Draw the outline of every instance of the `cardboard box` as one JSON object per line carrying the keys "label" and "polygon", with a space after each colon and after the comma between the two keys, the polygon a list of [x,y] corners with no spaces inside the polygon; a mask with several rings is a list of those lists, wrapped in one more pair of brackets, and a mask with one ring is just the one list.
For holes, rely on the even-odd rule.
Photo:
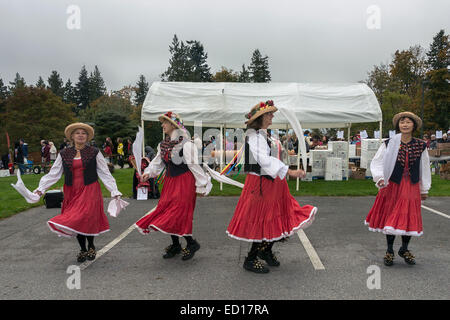
{"label": "cardboard box", "polygon": [[366,169],[360,168],[356,168],[356,170],[352,170],[351,174],[351,178],[361,180],[365,179],[365,173]]}
{"label": "cardboard box", "polygon": [[450,150],[450,143],[437,143],[437,149],[442,150]]}
{"label": "cardboard box", "polygon": [[428,150],[428,152],[429,156],[436,157],[440,157],[441,153],[440,154],[441,150],[437,149],[433,149],[435,150]]}
{"label": "cardboard box", "polygon": [[366,150],[378,150],[378,149],[382,142],[380,139],[362,139],[361,142],[361,149]]}
{"label": "cardboard box", "polygon": [[445,173],[450,173],[450,162],[447,163],[443,164],[442,164],[440,168],[440,172]]}
{"label": "cardboard box", "polygon": [[440,178],[446,180],[450,180],[450,173],[442,173],[441,171],[440,176]]}
{"label": "cardboard box", "polygon": [[361,156],[361,146],[356,145],[356,156]]}

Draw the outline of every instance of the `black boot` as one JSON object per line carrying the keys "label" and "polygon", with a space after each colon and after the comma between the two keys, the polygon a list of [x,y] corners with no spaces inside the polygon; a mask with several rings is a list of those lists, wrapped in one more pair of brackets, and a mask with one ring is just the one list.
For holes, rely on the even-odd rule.
{"label": "black boot", "polygon": [[164,259],[166,259],[174,257],[175,255],[180,253],[182,249],[180,244],[176,245],[177,244],[172,244],[166,248],[165,249],[166,253],[163,256]]}
{"label": "black boot", "polygon": [[260,243],[253,242],[252,247],[248,255],[245,259],[243,266],[243,268],[249,271],[257,273],[268,273],[270,270],[261,264],[261,263],[257,258],[258,252],[261,245]]}
{"label": "black boot", "polygon": [[[194,256],[195,252],[199,250],[200,248],[200,244],[195,240],[190,237],[190,239],[186,241],[188,241],[186,248],[182,249],[183,253],[182,260],[188,260],[192,258]],[[187,237],[184,238],[188,239]]]}
{"label": "black boot", "polygon": [[267,242],[263,242],[261,246],[259,248],[257,256],[261,259],[263,259],[270,266],[280,266],[280,263],[275,256],[272,251],[273,242],[269,243]]}

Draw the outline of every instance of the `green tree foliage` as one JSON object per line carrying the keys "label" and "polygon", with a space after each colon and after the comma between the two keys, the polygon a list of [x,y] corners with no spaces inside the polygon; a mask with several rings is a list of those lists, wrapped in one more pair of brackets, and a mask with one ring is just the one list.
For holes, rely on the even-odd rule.
{"label": "green tree foliage", "polygon": [[[129,99],[114,94],[112,95],[104,95],[92,102],[90,108],[80,111],[79,117],[80,121],[95,124],[97,145],[101,145],[107,136],[111,137],[114,141],[118,137],[123,138],[129,136],[135,136],[140,117],[132,117],[136,112],[136,108]],[[112,121],[112,116],[118,116],[116,120]],[[101,128],[101,132],[97,132],[97,128]],[[121,130],[120,126],[124,127]]]}
{"label": "green tree foliage", "polygon": [[62,79],[57,71],[52,71],[52,72],[48,79],[48,84],[49,84],[48,88],[56,95],[62,98],[63,98],[64,92],[64,84]]}
{"label": "green tree foliage", "polygon": [[69,78],[64,87],[63,101],[66,103],[71,104],[76,104],[76,92],[75,88],[72,84],[71,80]]}
{"label": "green tree foliage", "polygon": [[[11,96],[6,101],[5,111],[0,114],[0,127],[1,132],[8,132],[12,142],[24,137],[30,147],[31,151],[36,151],[40,150],[40,139],[46,139],[51,140],[56,144],[62,141],[64,137],[64,130],[67,125],[75,121],[75,118],[70,106],[66,104],[57,96],[49,90],[40,88],[27,87],[16,88]],[[1,144],[6,144],[5,140],[1,139]]]}
{"label": "green tree foliage", "polygon": [[255,49],[252,55],[251,62],[251,63],[249,67],[250,74],[250,78],[252,82],[270,82],[271,78],[269,68],[268,56],[267,55],[263,57],[259,49]]}
{"label": "green tree foliage", "polygon": [[449,129],[450,125],[449,121],[450,105],[450,74],[449,70],[450,62],[450,48],[449,35],[445,35],[444,30],[440,30],[433,40],[427,53],[427,61],[430,69],[427,73],[427,81],[426,86],[427,90],[426,97],[431,101],[430,112],[432,116],[429,120],[434,128]]}
{"label": "green tree foliage", "polygon": [[13,82],[9,82],[10,84],[9,90],[12,94],[16,89],[24,88],[26,85],[26,83],[23,77],[21,77],[19,73],[16,73],[15,80],[14,78]]}
{"label": "green tree foliage", "polygon": [[45,83],[41,76],[39,76],[39,78],[35,86],[38,88],[42,88],[42,89],[46,87]]}
{"label": "green tree foliage", "polygon": [[89,105],[90,99],[89,100],[90,91],[90,87],[88,73],[85,67],[86,66],[83,66],[80,72],[79,76],[78,81],[75,86],[75,98],[77,106],[76,107],[76,113],[78,114],[80,110],[82,110],[86,109]]}
{"label": "green tree foliage", "polygon": [[138,82],[136,83],[135,94],[134,102],[136,106],[144,104],[145,98],[149,89],[149,85],[144,76],[145,75],[140,75],[139,78]]}
{"label": "green tree foliage", "polygon": [[244,65],[243,63],[241,72],[239,73],[238,82],[246,83],[251,82],[250,73],[246,67],[245,68],[245,63]]}
{"label": "green tree foliage", "polygon": [[210,68],[207,63],[207,55],[202,44],[198,41],[193,40],[189,41],[185,44],[183,41],[179,41],[178,37],[174,35],[172,43],[169,47],[169,52],[171,56],[169,60],[169,67],[161,76],[162,81],[177,81],[200,82],[206,82],[211,81],[212,76],[210,72]]}
{"label": "green tree foliage", "polygon": [[238,82],[239,80],[239,74],[235,72],[231,69],[228,69],[222,66],[221,71],[216,72],[212,78],[212,81],[217,82]]}
{"label": "green tree foliage", "polygon": [[94,71],[95,72],[91,72],[88,82],[89,82],[89,102],[91,102],[97,99],[106,94],[106,87],[103,79],[99,70],[97,66],[95,66]]}

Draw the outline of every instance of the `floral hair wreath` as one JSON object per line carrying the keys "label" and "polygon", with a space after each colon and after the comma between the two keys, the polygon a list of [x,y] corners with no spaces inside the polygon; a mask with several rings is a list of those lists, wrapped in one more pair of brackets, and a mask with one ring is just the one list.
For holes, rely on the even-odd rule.
{"label": "floral hair wreath", "polygon": [[173,121],[177,124],[182,128],[184,129],[184,126],[181,118],[175,113],[171,111],[170,111],[165,114],[164,115]]}
{"label": "floral hair wreath", "polygon": [[269,100],[264,103],[265,102],[260,102],[258,107],[253,109],[245,116],[247,119],[251,119],[256,113],[267,108],[274,106],[274,104],[273,100]]}

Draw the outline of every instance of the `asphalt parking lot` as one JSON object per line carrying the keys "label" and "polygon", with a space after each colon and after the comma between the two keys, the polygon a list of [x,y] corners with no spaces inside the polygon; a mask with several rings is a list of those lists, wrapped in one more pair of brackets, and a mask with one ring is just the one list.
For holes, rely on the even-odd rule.
{"label": "asphalt parking lot", "polygon": [[[45,222],[59,213],[59,209],[34,208],[0,221],[0,299],[61,299],[65,300],[92,299],[137,299],[164,300],[168,299],[227,300],[268,299],[272,300],[399,299],[450,299],[450,253],[448,249],[450,235],[450,197],[429,198],[422,204],[442,214],[422,209],[424,236],[411,239],[410,249],[416,257],[417,264],[411,267],[396,255],[394,267],[383,266],[383,258],[386,248],[384,234],[369,232],[362,222],[374,202],[374,197],[298,197],[299,204],[315,204],[319,209],[314,225],[304,230],[303,242],[296,233],[287,242],[275,244],[274,251],[281,263],[280,267],[272,267],[270,273],[264,275],[250,273],[241,267],[248,248],[248,244],[228,237],[225,232],[239,197],[198,197],[194,220],[194,236],[202,246],[191,261],[182,261],[180,257],[167,260],[162,259],[163,250],[170,242],[170,236],[157,232],[144,236],[131,227],[135,221],[157,205],[157,200],[140,201],[128,199],[130,206],[116,218],[109,217],[111,231],[96,238],[96,245],[99,255],[92,263],[81,265],[75,261],[79,248],[76,239],[60,238],[49,230]],[[397,251],[401,242],[398,238],[393,249]]]}

